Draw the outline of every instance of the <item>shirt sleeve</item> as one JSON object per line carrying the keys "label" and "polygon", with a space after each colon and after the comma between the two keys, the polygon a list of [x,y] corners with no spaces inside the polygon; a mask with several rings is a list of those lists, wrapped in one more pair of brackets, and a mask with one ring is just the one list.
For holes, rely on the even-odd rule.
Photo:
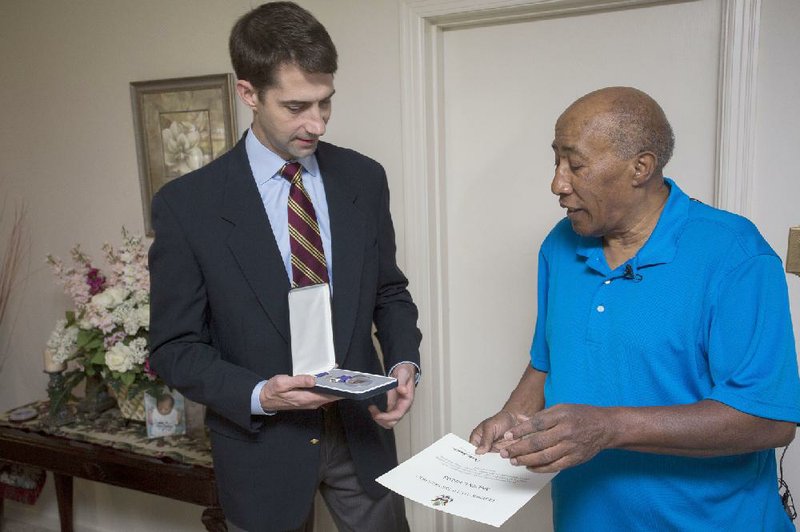
{"label": "shirt sleeve", "polygon": [[260,394],[267,381],[268,380],[262,380],[255,386],[251,394],[251,406],[250,410],[252,415],[265,415],[270,416],[276,414],[276,411],[266,411],[261,407],[260,398]]}
{"label": "shirt sleeve", "polygon": [[546,329],[549,280],[549,264],[542,248],[539,253],[538,267],[537,292],[537,316],[533,339],[530,353],[531,357],[531,366],[536,369],[542,372],[549,372],[550,368],[550,352],[547,340]]}
{"label": "shirt sleeve", "polygon": [[402,364],[409,364],[413,365],[416,369],[415,380],[415,386],[418,386],[421,376],[421,370],[418,364],[411,361],[401,361],[392,366],[386,374],[389,377],[396,367]]}
{"label": "shirt sleeve", "polygon": [[777,256],[764,254],[751,257],[725,275],[710,313],[711,318],[708,334],[708,359],[713,385],[709,398],[723,403],[748,414],[781,421],[800,422],[800,385],[785,275]]}

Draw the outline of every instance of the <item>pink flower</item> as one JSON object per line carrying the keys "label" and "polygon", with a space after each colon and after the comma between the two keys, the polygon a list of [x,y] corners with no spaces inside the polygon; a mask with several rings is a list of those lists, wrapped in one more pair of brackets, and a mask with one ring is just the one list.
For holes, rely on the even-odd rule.
{"label": "pink flower", "polygon": [[104,348],[107,350],[111,349],[116,343],[120,342],[125,339],[126,335],[125,331],[118,331],[104,338]]}
{"label": "pink flower", "polygon": [[149,361],[149,358],[145,360],[143,367],[144,372],[151,380],[155,380],[157,378],[157,374],[151,369]]}
{"label": "pink flower", "polygon": [[86,275],[86,281],[89,286],[89,294],[93,296],[103,291],[105,287],[106,282],[106,278],[100,272],[98,268],[90,267]]}

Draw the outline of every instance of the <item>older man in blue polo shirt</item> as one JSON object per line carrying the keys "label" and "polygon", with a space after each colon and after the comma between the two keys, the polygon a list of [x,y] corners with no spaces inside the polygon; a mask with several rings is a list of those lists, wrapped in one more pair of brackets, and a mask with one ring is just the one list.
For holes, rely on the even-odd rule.
{"label": "older man in blue polo shirt", "polygon": [[560,471],[552,486],[555,528],[559,531],[687,530],[764,531],[794,530],[778,494],[774,448],[789,444],[800,421],[800,385],[784,275],[780,260],[750,221],[692,200],[661,172],[671,156],[675,138],[662,109],[650,96],[633,88],[611,86],[579,98],[557,120],[553,145],[556,167],[552,187],[567,215],[544,240],[539,256],[538,315],[529,365],[502,410],[476,427],[470,438],[481,454],[494,449],[516,464],[541,472]]}

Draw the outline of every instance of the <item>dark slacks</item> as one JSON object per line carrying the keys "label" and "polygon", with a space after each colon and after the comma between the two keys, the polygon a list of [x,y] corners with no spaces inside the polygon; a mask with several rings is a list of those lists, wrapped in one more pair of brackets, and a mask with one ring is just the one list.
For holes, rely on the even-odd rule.
{"label": "dark slacks", "polygon": [[[392,492],[377,500],[370,498],[363,490],[357,478],[354,465],[348,448],[338,409],[334,406],[324,410],[325,424],[320,450],[321,454],[318,488],[340,532],[367,532],[372,531],[393,532],[407,532],[409,528],[405,515],[404,502],[402,497]],[[314,510],[313,506],[305,524],[294,532],[313,532]],[[229,532],[259,532],[243,530],[228,520],[227,524]]]}

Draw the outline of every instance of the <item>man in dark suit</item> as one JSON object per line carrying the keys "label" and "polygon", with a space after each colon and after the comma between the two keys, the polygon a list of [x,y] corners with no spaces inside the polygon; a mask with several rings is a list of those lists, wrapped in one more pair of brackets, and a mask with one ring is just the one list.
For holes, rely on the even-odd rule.
{"label": "man in dark suit", "polygon": [[[406,279],[396,264],[394,232],[390,215],[386,176],[380,164],[356,152],[320,142],[330,116],[337,52],[324,27],[310,13],[290,2],[264,4],[243,16],[233,28],[229,45],[240,99],[254,112],[252,126],[232,150],[205,167],[167,184],[155,196],[152,207],[155,240],[150,250],[151,294],[151,366],[164,380],[191,399],[205,404],[220,498],[230,529],[255,531],[302,529],[313,522],[313,498],[318,487],[340,530],[407,530],[403,501],[373,480],[397,464],[392,428],[410,408],[419,371],[419,335],[416,308],[408,292]],[[292,376],[288,295],[305,265],[297,261],[289,200],[293,186],[303,187],[321,245],[319,277],[331,280],[335,360],[340,367],[371,373],[387,372],[398,379],[398,388],[372,400],[342,400],[310,390],[315,379],[308,375]],[[290,183],[283,167],[295,161],[303,165]],[[372,342],[373,324],[383,352],[383,367]]]}

